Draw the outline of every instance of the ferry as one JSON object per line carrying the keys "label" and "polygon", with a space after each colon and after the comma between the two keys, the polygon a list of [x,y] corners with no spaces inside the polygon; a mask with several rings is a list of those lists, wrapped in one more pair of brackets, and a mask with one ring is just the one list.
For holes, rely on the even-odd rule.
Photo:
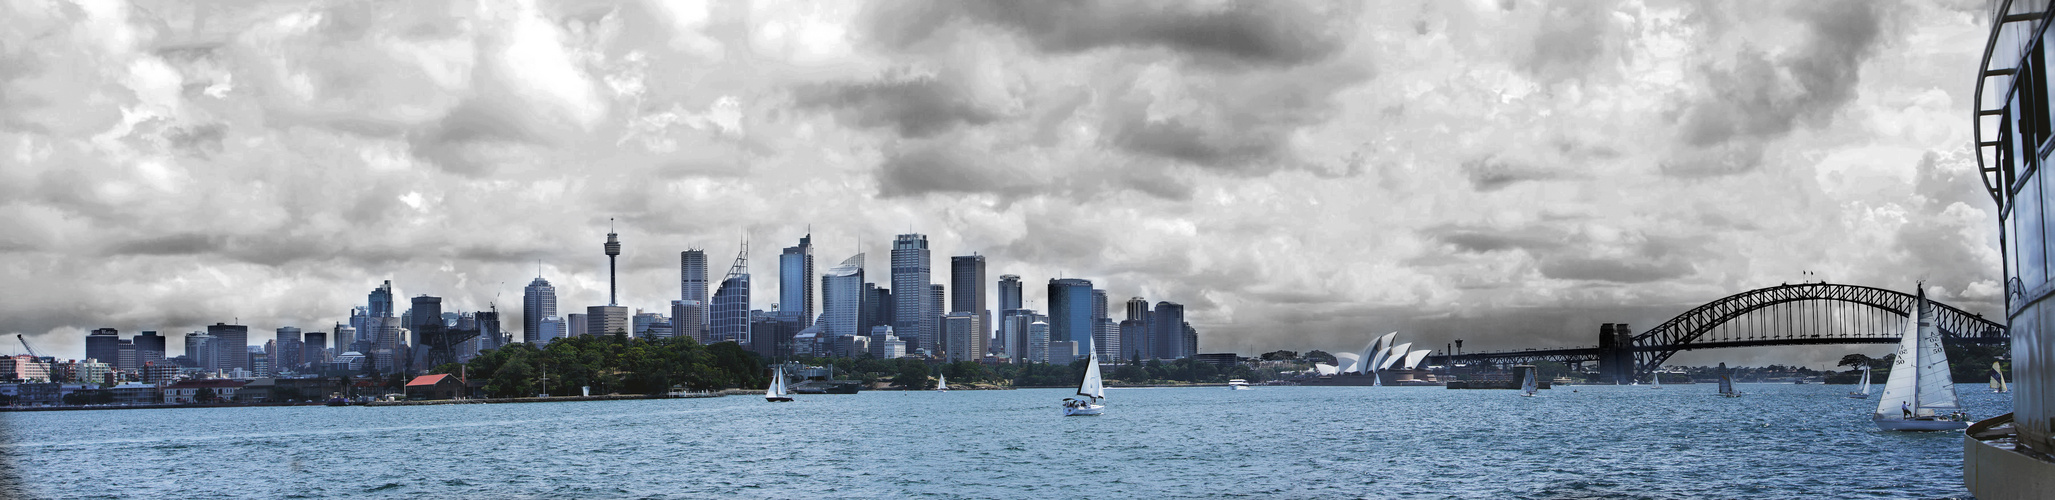
{"label": "ferry", "polygon": [[1227,382],[1228,387],[1232,390],[1252,390],[1252,388],[1246,380],[1242,379],[1232,379]]}

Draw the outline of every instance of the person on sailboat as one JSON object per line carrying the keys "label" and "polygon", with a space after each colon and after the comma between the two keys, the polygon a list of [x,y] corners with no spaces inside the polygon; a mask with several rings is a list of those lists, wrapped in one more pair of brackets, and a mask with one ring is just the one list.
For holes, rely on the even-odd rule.
{"label": "person on sailboat", "polygon": [[1909,406],[1909,402],[1901,402],[1901,409],[1904,418],[1909,419],[1913,417],[1913,414]]}

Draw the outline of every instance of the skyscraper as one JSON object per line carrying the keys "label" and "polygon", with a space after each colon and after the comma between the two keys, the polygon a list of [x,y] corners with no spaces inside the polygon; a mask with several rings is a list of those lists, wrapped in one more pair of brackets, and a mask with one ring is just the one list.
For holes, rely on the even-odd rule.
{"label": "skyscraper", "polygon": [[692,339],[697,342],[704,342],[703,333],[703,325],[701,321],[704,316],[704,306],[696,301],[674,300],[671,304],[671,319],[673,335]]}
{"label": "skyscraper", "polygon": [[161,336],[155,331],[143,331],[131,338],[136,351],[137,361],[139,366],[144,363],[159,362],[167,358],[166,343],[165,337]]}
{"label": "skyscraper", "polygon": [[1050,279],[1048,287],[1050,342],[1074,341],[1080,352],[1092,352],[1092,336],[1096,322],[1093,317],[1093,284],[1087,280],[1074,278]]}
{"label": "skyscraper", "polygon": [[297,367],[302,362],[303,340],[302,330],[296,327],[286,326],[275,329],[276,336],[271,359],[275,370]]}
{"label": "skyscraper", "polygon": [[829,270],[821,277],[822,307],[824,313],[822,317],[824,337],[831,339],[841,335],[862,335],[867,332],[861,328],[864,293],[864,254],[858,253]]}
{"label": "skyscraper", "polygon": [[598,336],[610,336],[616,333],[624,333],[632,336],[628,307],[623,306],[610,305],[606,306],[589,306],[585,315],[587,323],[586,334]]}
{"label": "skyscraper", "polygon": [[705,328],[710,322],[711,315],[708,294],[708,268],[706,256],[703,250],[692,249],[681,252],[680,268],[681,300],[698,304],[700,316],[696,324],[700,325],[701,331],[684,333],[705,340]]}
{"label": "skyscraper", "polygon": [[751,317],[750,312],[750,277],[747,260],[747,242],[744,241],[736,259],[729,272],[714,295],[712,303],[712,321],[708,342],[733,341],[746,346],[750,340]]}
{"label": "skyscraper", "polygon": [[114,367],[118,361],[120,340],[117,330],[112,328],[101,328],[92,331],[85,339],[85,357]]}
{"label": "skyscraper", "polygon": [[986,277],[986,262],[983,256],[974,254],[969,256],[956,256],[951,258],[951,272],[950,285],[954,291],[950,301],[949,312],[969,312],[975,314],[978,323],[974,326],[978,337],[989,340],[992,325],[984,285]]}
{"label": "skyscraper", "polygon": [[1092,339],[1093,353],[1097,354],[1101,360],[1109,360],[1116,359],[1120,351],[1118,343],[1118,333],[1110,320],[1108,302],[1106,291],[1102,289],[1093,289],[1092,294],[1093,321]]}
{"label": "skyscraper", "polygon": [[859,322],[861,332],[871,332],[878,326],[888,326],[896,323],[893,312],[896,307],[896,303],[890,290],[886,288],[879,288],[873,283],[866,282],[863,286],[864,291]]}
{"label": "skyscraper", "polygon": [[1119,360],[1129,360],[1140,358],[1148,359],[1155,357],[1155,352],[1151,346],[1149,323],[1151,312],[1148,302],[1143,297],[1132,297],[1126,303],[1126,317],[1118,326],[1121,339]]}
{"label": "skyscraper", "polygon": [[940,350],[945,349],[941,315],[945,309],[946,293],[944,285],[931,283],[927,297],[929,314],[936,316],[930,320],[935,330],[935,334],[921,346],[932,355],[940,355]]}
{"label": "skyscraper", "polygon": [[992,348],[999,351],[1010,353],[1018,351],[1023,348],[1014,343],[1014,339],[1020,335],[1009,335],[1003,331],[1008,323],[1007,319],[1013,311],[1022,309],[1022,284],[1019,276],[1010,274],[1000,276],[997,287],[998,311],[998,318],[995,329],[1002,330],[996,337]]}
{"label": "skyscraper", "polygon": [[1166,301],[1158,301],[1148,323],[1150,352],[1144,356],[1159,359],[1180,359],[1189,355],[1184,350],[1184,314],[1183,305]]}
{"label": "skyscraper", "polygon": [[815,291],[813,281],[815,274],[813,250],[809,234],[800,239],[798,245],[784,248],[780,258],[780,307],[782,311],[798,312],[798,321],[801,328],[811,325],[816,314],[814,303]]}
{"label": "skyscraper", "polygon": [[247,370],[252,368],[248,354],[248,327],[243,325],[228,325],[221,322],[208,327],[208,332],[213,338],[209,343],[214,352],[213,366],[209,369],[230,370],[239,368]]}
{"label": "skyscraper", "polygon": [[946,361],[978,361],[982,359],[985,347],[981,333],[977,331],[977,317],[974,313],[966,311],[957,311],[947,314],[943,319],[945,334],[944,351]]}
{"label": "skyscraper", "polygon": [[204,332],[195,331],[188,334],[185,338],[185,356],[192,362],[194,367],[203,370],[214,370],[216,350],[212,344],[215,339],[212,335]]}
{"label": "skyscraper", "polygon": [[391,280],[385,280],[381,285],[373,290],[369,295],[369,305],[367,313],[367,317],[384,317],[393,316],[395,311],[394,307],[392,285]]}
{"label": "skyscraper", "polygon": [[610,229],[604,248],[605,253],[609,258],[609,306],[618,306],[617,293],[616,260],[621,250],[621,244],[616,233]]}
{"label": "skyscraper", "polygon": [[932,283],[930,272],[930,257],[927,238],[920,234],[901,234],[896,237],[891,255],[892,265],[891,277],[895,303],[893,309],[895,334],[906,343],[909,352],[926,347],[935,339],[935,327],[938,314],[930,308],[930,301],[927,295]]}
{"label": "skyscraper", "polygon": [[523,324],[523,341],[531,344],[540,342],[538,327],[542,318],[558,315],[556,294],[551,283],[538,275],[524,290],[522,318]]}
{"label": "skyscraper", "polygon": [[327,345],[327,332],[305,332],[300,364],[316,364],[326,362],[328,357],[326,353]]}

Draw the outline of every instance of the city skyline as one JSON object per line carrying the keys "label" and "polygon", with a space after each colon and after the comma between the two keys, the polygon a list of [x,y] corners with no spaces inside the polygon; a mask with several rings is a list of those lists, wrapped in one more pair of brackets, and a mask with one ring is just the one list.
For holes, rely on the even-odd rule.
{"label": "city skyline", "polygon": [[[622,305],[661,312],[678,293],[676,251],[707,248],[717,266],[739,236],[783,248],[810,231],[818,255],[887,257],[893,234],[927,234],[935,258],[974,253],[991,258],[991,273],[1027,276],[1026,308],[1049,312],[1043,279],[1084,277],[1114,296],[1184,303],[1207,351],[1352,350],[1370,334],[1399,329],[1429,344],[1462,337],[1477,349],[1586,344],[1602,322],[1652,326],[1698,304],[1749,289],[1814,279],[1905,290],[1924,277],[1937,300],[1995,317],[2002,299],[1993,211],[1973,179],[1964,109],[1983,26],[1979,6],[1826,4],[1773,8],[1657,3],[1622,12],[1584,5],[1280,5],[1267,9],[1102,5],[1029,13],[985,3],[708,6],[662,3],[566,7],[543,2],[472,20],[427,6],[395,7],[408,22],[382,25],[360,7],[274,4],[249,8],[3,5],[13,37],[57,32],[50,41],[4,40],[30,49],[0,108],[1,184],[10,215],[0,218],[1,279],[17,285],[0,304],[0,332],[25,334],[45,354],[74,359],[91,329],[155,330],[171,338],[221,322],[325,331],[378,282],[444,298],[447,310],[513,309],[539,258],[564,312],[606,302],[605,258],[592,247],[619,218]],[[1810,363],[1867,347],[1790,348],[1788,361],[1737,353],[1733,364]],[[751,306],[781,292],[760,248]],[[1194,25],[1246,35],[1230,39],[1189,36]],[[888,281],[889,261],[866,263],[871,281]],[[62,72],[70,61],[92,61],[105,72]]]}

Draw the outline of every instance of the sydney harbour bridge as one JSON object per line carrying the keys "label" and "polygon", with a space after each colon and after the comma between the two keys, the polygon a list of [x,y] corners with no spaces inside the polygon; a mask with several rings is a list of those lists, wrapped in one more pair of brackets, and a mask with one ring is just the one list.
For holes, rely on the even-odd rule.
{"label": "sydney harbour bridge", "polygon": [[[1841,344],[1886,344],[1900,342],[1906,316],[1912,312],[1916,297],[1909,293],[1864,286],[1826,283],[1784,284],[1743,292],[1706,303],[1641,333],[1634,333],[1627,324],[1602,324],[1596,347],[1546,348],[1430,356],[1429,364],[1521,364],[1548,361],[1572,364],[1597,362],[1602,379],[1623,383],[1644,379],[1676,353],[1688,350],[1742,347]],[[1930,299],[1936,310],[1936,325],[1948,342],[2003,343],[2010,339],[2007,326]]]}

